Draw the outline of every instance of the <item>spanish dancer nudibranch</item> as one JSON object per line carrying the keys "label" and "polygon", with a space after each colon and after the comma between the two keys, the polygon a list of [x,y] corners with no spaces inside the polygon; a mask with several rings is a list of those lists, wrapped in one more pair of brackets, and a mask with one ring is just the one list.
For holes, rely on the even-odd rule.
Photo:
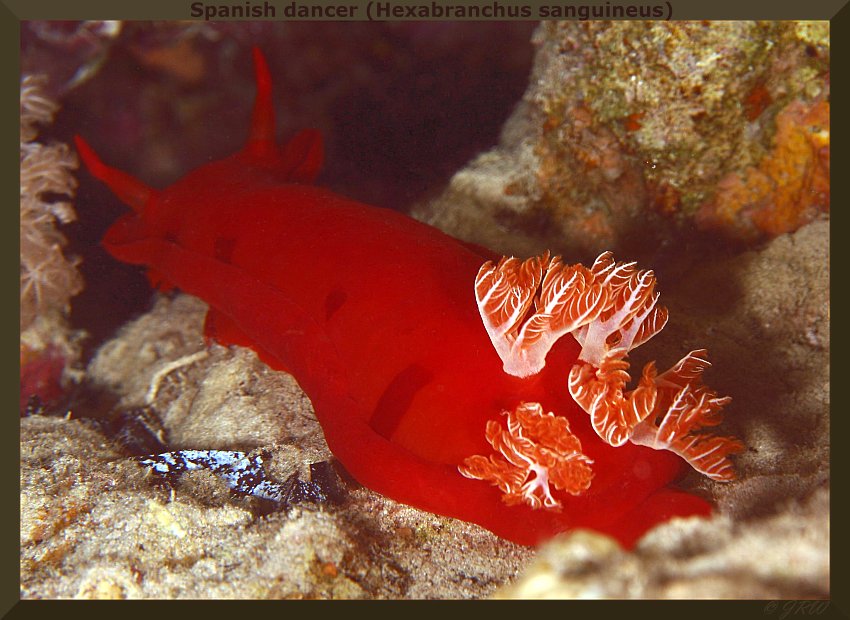
{"label": "spanish dancer nudibranch", "polygon": [[254,50],[257,93],[249,139],[242,151],[199,168],[160,192],[105,164],[79,136],[76,147],[89,170],[133,210],[110,227],[102,244],[118,260],[147,266],[150,281],[161,289],[176,287],[209,303],[204,332],[219,343],[249,346],[272,368],[291,373],[309,396],[331,451],[360,483],[393,499],[428,511],[473,522],[519,544],[532,545],[572,528],[592,528],[630,545],[651,526],[675,516],[707,515],[711,507],[702,498],[668,487],[688,464],[716,481],[735,478],[729,455],[744,449],[739,441],[704,432],[721,421],[721,409],[728,401],[701,383],[708,364],[705,350],[693,351],[663,374],[648,363],[631,391],[628,353],[663,329],[668,311],[658,304],[654,274],[603,253],[591,267],[563,264],[559,257],[501,258],[396,212],[360,204],[312,184],[322,163],[322,138],[313,130],[302,131],[282,148],[275,144],[270,72],[260,51]]}

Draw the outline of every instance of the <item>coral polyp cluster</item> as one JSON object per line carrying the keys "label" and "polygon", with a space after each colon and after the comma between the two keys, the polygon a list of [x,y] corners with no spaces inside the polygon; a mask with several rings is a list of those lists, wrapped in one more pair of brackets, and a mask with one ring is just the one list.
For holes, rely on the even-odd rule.
{"label": "coral polyp cluster", "polygon": [[[542,371],[547,354],[557,340],[570,333],[582,348],[568,375],[568,389],[575,402],[589,415],[593,429],[605,443],[617,448],[628,442],[677,454],[698,471],[717,481],[731,480],[736,475],[728,456],[743,450],[743,444],[735,439],[699,432],[722,421],[721,409],[732,399],[720,396],[702,382],[702,372],[710,366],[705,349],[692,351],[666,372],[658,374],[653,361],[645,366],[635,388],[627,390],[630,379],[628,353],[660,332],[668,320],[668,310],[659,304],[654,272],[636,269],[635,263],[615,263],[610,251],[600,255],[591,267],[563,264],[560,257],[550,258],[549,253],[523,261],[513,257],[483,264],[476,279],[475,291],[481,318],[507,373],[524,378]],[[465,476],[491,481],[505,493],[504,502],[512,504],[522,499],[533,507],[557,508],[560,504],[549,495],[547,477],[564,464],[522,434],[522,417],[540,410],[532,420],[543,419],[539,403],[523,403],[514,414],[508,413],[508,433],[492,420],[487,424],[486,439],[504,459],[477,455],[466,459],[459,469]],[[581,453],[578,441],[570,432],[566,418],[548,414],[544,447],[561,441],[572,446],[569,458],[574,466],[588,467],[589,460],[575,461]],[[581,485],[554,484],[558,488],[575,494],[582,491]],[[590,486],[590,470],[581,480]],[[524,482],[531,473],[537,474],[528,482]]]}
{"label": "coral polyp cluster", "polygon": [[77,167],[76,158],[65,144],[44,144],[37,142],[38,126],[51,122],[58,106],[42,93],[42,80],[33,76],[26,76],[21,83],[21,174],[20,178],[21,208],[21,328],[25,329],[40,315],[53,308],[64,309],[70,297],[81,290],[81,280],[76,268],[76,261],[65,256],[63,250],[66,240],[57,229],[57,224],[66,224],[76,219],[70,201],[54,197],[71,197],[76,187],[76,181],[70,172]]}
{"label": "coral polyp cluster", "polygon": [[78,337],[67,325],[66,316],[70,298],[82,290],[83,282],[77,268],[78,259],[65,255],[66,240],[58,227],[73,221],[76,216],[70,201],[76,187],[76,181],[71,171],[77,167],[76,157],[65,144],[37,141],[39,126],[50,124],[59,106],[45,94],[43,77],[26,75],[21,82],[20,109],[21,124],[20,145],[20,321],[21,404],[22,408],[30,396],[38,395],[41,399],[49,400],[61,394],[60,383],[64,372],[78,356]]}

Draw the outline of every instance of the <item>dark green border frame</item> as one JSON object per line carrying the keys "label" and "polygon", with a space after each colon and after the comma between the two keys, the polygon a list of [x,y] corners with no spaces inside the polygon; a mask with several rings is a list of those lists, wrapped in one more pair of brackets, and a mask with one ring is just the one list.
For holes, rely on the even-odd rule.
{"label": "dark green border frame", "polygon": [[3,306],[2,329],[0,329],[0,350],[4,353],[0,370],[0,392],[6,396],[1,402],[10,408],[0,415],[0,477],[9,496],[15,492],[15,500],[8,496],[4,504],[7,508],[0,512],[0,604],[0,617],[19,599],[20,554],[13,554],[12,549],[19,549],[20,516],[19,503],[19,478],[16,474],[20,466],[19,424],[12,407],[20,390],[19,373],[19,356],[13,355],[16,350],[13,331],[19,324],[20,307],[11,302],[16,279],[19,287],[19,275],[14,274],[16,262],[19,270],[19,209],[11,208],[20,198],[13,195],[19,184],[19,176],[14,171],[19,168],[19,154],[13,152],[15,132],[19,134],[19,121],[20,97],[18,60],[19,56],[19,21],[11,10],[0,3],[0,58],[5,60],[0,66],[0,116],[5,122],[0,123],[0,170],[4,171],[0,177],[0,202],[9,205],[9,209],[0,209],[0,229],[2,236],[0,243],[0,282],[9,287],[9,303]]}
{"label": "dark green border frame", "polygon": [[[766,0],[756,1],[734,0],[707,0],[700,2],[692,0],[500,0],[501,4],[536,6],[543,4],[626,5],[663,5],[666,11],[672,13],[672,20],[702,19],[715,20],[748,19],[790,20],[794,19],[831,20],[848,0]],[[195,0],[147,0],[143,2],[119,2],[107,0],[0,0],[18,19],[70,20],[75,19],[182,20],[190,19],[190,5]],[[338,4],[352,4],[365,5],[368,0],[295,0],[299,6]],[[438,5],[490,5],[492,0],[435,0]],[[396,6],[430,5],[432,0],[382,0]],[[206,0],[207,4],[243,5],[246,0]],[[268,0],[279,8],[293,0]],[[254,4],[262,4],[262,0],[249,0]]]}
{"label": "dark green border frame", "polygon": [[[31,19],[102,19],[157,20],[189,19],[192,0],[152,0],[118,3],[113,0],[0,0],[0,117],[6,122],[0,123],[3,179],[0,215],[0,234],[9,239],[0,244],[0,276],[11,292],[20,279],[13,271],[19,261],[18,212],[14,207],[19,155],[13,151],[19,108],[19,57],[20,21]],[[845,0],[777,0],[772,2],[665,0],[610,0],[610,4],[666,4],[675,19],[818,19],[831,21],[831,58],[850,58],[850,11]],[[0,419],[4,431],[0,435],[0,477],[11,495],[19,484],[19,426],[11,405],[17,410],[19,383],[19,357],[14,355],[13,330],[19,323],[19,308],[10,300],[0,335],[3,355],[2,392],[10,409]],[[3,522],[0,558],[0,617],[55,617],[68,611],[64,604],[19,602],[19,554],[12,551],[19,546],[19,492],[5,504],[8,508],[0,512]],[[655,617],[713,617],[726,613],[732,618],[756,618],[772,616],[764,601],[749,602],[703,603],[650,602],[638,603],[611,603],[590,610],[589,603],[563,602],[571,608],[554,610],[557,614],[633,614],[635,604],[642,604]],[[844,474],[848,467],[848,451],[840,444],[849,429],[841,395],[832,409],[840,414],[831,418],[832,437],[837,439],[831,452],[831,470],[837,483],[831,496],[832,547],[831,562],[833,584],[846,583],[847,532],[842,529],[848,515],[843,496]],[[833,173],[832,204],[841,207],[850,204],[845,171],[850,170],[847,155],[850,132],[843,111],[848,109],[848,70],[833,59],[831,93],[834,113],[831,120]],[[839,242],[831,246],[829,261],[839,279],[831,283],[833,294],[840,284],[842,274],[840,268],[848,264],[842,236],[847,218],[844,207],[831,210],[831,228]],[[850,617],[850,601],[846,587],[832,588],[832,603],[821,618]],[[831,351],[846,351],[840,299],[830,303],[839,328],[832,330]],[[117,612],[112,604],[86,604],[83,613],[98,616]],[[492,0],[436,0],[439,4],[486,5]],[[544,3],[604,5],[606,0],[554,1]],[[386,0],[397,6],[429,4],[431,0]],[[342,0],[297,0],[300,5],[340,4]],[[499,0],[504,4],[541,5],[544,0]],[[192,615],[210,613],[209,604],[200,609],[194,607],[178,612]],[[217,607],[215,616],[235,613],[235,606]],[[243,4],[243,0],[213,0],[208,4]],[[279,7],[292,0],[270,0]],[[398,606],[384,606],[391,613],[398,613]],[[835,376],[835,360],[833,355],[830,374]],[[801,614],[789,613],[785,617],[793,620]],[[371,605],[368,614],[379,610]]]}

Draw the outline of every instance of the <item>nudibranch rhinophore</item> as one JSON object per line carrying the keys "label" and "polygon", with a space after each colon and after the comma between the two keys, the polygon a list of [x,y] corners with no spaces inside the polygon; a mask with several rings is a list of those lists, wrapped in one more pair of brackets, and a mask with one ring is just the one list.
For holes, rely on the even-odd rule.
{"label": "nudibranch rhinophore", "polygon": [[591,267],[563,264],[560,257],[502,258],[393,211],[364,205],[313,185],[323,158],[321,137],[313,130],[302,131],[282,148],[275,144],[270,72],[261,53],[254,49],[257,92],[250,135],[243,150],[199,168],[160,192],[103,163],[80,137],[75,142],[86,167],[132,209],[107,231],[102,244],[118,260],[146,266],[151,283],[162,289],[176,287],[209,303],[204,333],[221,343],[251,346],[270,367],[291,373],[309,396],[331,451],[360,483],[391,498],[433,512],[477,523],[514,542],[532,545],[563,531],[581,527],[608,533],[628,545],[652,525],[672,517],[710,513],[705,500],[670,487],[686,463],[717,481],[735,477],[728,456],[743,449],[739,441],[704,432],[721,421],[720,410],[728,401],[701,383],[708,362],[705,350],[694,351],[660,375],[649,363],[631,391],[627,353],[663,329],[668,313],[658,302],[654,274],[603,253]]}

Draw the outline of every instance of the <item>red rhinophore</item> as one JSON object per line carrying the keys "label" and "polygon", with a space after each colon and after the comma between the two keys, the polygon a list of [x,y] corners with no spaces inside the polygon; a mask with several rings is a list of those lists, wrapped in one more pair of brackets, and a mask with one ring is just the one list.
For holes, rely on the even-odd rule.
{"label": "red rhinophore", "polygon": [[710,513],[709,505],[697,497],[668,488],[687,458],[724,480],[732,476],[727,456],[741,447],[727,439],[714,460],[692,451],[712,440],[693,432],[717,421],[718,408],[726,402],[698,381],[704,364],[685,360],[662,376],[648,368],[634,392],[624,390],[629,377],[626,353],[662,328],[667,311],[656,305],[653,276],[603,254],[592,268],[562,264],[560,257],[491,260],[498,257],[396,212],[364,205],[313,185],[324,155],[319,133],[302,131],[281,148],[275,144],[270,74],[262,54],[254,50],[258,92],[248,144],[237,153],[193,171],[160,192],[102,163],[81,138],[77,147],[89,170],[133,209],[110,228],[102,243],[116,259],[148,267],[151,281],[161,287],[176,287],[209,303],[205,332],[221,343],[251,346],[271,367],[292,373],[310,398],[332,452],[359,482],[380,493],[419,508],[480,524],[499,535],[522,544],[535,544],[557,533],[581,526],[608,533],[629,546],[649,527],[670,517]]}

